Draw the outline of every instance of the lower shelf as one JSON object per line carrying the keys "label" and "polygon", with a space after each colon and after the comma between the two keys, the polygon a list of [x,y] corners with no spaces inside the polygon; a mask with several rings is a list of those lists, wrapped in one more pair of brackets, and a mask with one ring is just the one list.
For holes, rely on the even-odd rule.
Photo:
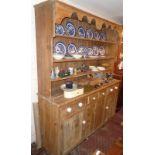
{"label": "lower shelf", "polygon": [[100,71],[93,72],[91,71],[82,73],[75,75],[73,75],[62,78],[51,79],[51,82],[55,82],[63,80],[75,78],[87,75],[97,73],[104,73],[109,72],[112,70],[110,69],[106,69],[108,70]]}

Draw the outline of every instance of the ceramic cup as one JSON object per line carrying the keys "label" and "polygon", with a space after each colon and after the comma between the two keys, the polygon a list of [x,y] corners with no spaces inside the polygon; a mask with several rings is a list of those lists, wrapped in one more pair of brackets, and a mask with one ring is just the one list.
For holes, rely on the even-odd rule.
{"label": "ceramic cup", "polygon": [[73,75],[74,69],[73,67],[70,67],[68,68],[70,72],[70,75]]}

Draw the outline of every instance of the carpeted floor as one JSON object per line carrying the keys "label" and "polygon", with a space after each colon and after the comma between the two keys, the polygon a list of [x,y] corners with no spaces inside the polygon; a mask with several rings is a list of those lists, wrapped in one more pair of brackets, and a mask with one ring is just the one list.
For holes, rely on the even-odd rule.
{"label": "carpeted floor", "polygon": [[[118,139],[122,139],[123,137],[123,128],[122,124],[123,120],[123,111],[121,110],[115,114],[113,118],[109,121],[108,122],[105,126],[97,130],[95,133],[88,137],[88,139],[83,142],[69,154],[73,155],[91,155],[95,150],[99,150],[105,153],[107,153],[112,147]],[[37,150],[35,144],[32,144],[32,148],[31,155],[49,155],[44,148]]]}
{"label": "carpeted floor", "polygon": [[95,150],[99,150],[105,153],[107,153],[109,149],[113,148],[112,147],[118,139],[122,139],[123,137],[123,128],[122,124],[123,120],[122,114],[123,116],[123,112],[122,110],[118,112],[117,112],[113,118],[103,127],[99,129],[86,140],[79,145],[71,154],[72,155],[91,155]]}

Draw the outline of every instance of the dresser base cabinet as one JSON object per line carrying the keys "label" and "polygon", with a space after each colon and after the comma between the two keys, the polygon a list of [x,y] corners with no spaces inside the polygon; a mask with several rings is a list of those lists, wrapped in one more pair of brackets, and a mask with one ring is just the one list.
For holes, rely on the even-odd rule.
{"label": "dresser base cabinet", "polygon": [[42,143],[45,148],[53,155],[65,155],[71,151],[79,144],[85,139],[99,128],[105,124],[115,113],[118,93],[119,87],[119,81],[117,81],[108,87],[101,89],[95,91],[95,93],[91,93],[87,95],[82,95],[77,98],[73,101],[69,101],[59,104],[42,97],[39,98],[40,119],[42,139]]}

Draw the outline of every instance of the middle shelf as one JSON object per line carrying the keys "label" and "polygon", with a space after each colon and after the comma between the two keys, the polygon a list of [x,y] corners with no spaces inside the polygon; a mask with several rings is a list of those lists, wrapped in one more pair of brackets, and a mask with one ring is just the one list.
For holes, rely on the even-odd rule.
{"label": "middle shelf", "polygon": [[111,71],[111,69],[107,69],[103,71],[94,71],[96,72],[90,71],[86,72],[77,74],[78,75],[73,75],[62,78],[51,79],[51,82],[55,82],[65,80],[79,77],[91,74],[98,73],[105,73]]}
{"label": "middle shelf", "polygon": [[53,59],[53,62],[56,63],[70,62],[74,62],[87,61],[101,60],[111,59],[115,59],[114,58],[113,56],[106,56],[104,57],[92,58],[88,58],[74,59],[65,59],[57,60]]}

